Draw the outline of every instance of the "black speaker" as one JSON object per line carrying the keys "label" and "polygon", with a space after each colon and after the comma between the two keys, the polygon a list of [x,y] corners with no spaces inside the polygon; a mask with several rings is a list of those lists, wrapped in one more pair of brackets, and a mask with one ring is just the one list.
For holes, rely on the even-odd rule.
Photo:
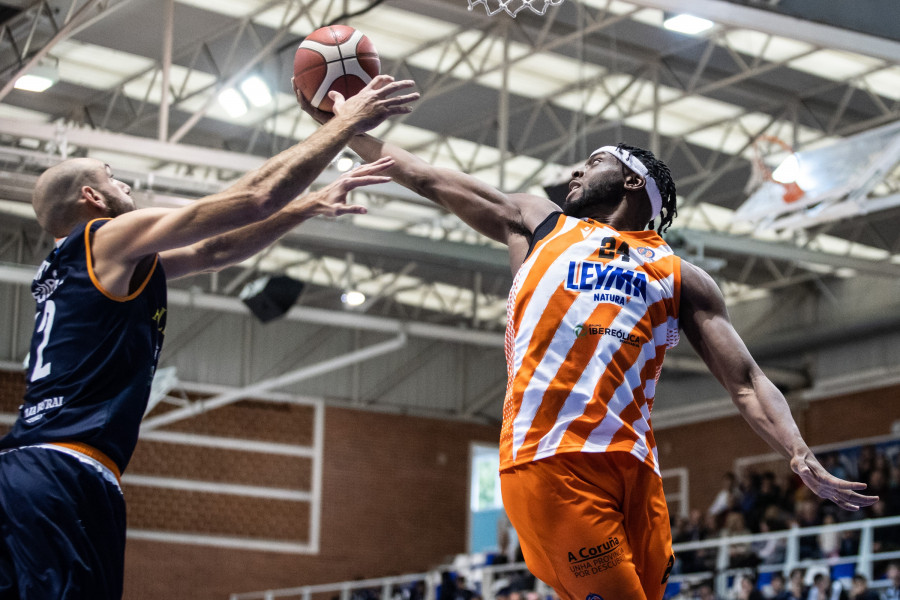
{"label": "black speaker", "polygon": [[265,323],[282,316],[293,306],[303,289],[304,283],[284,275],[275,275],[262,277],[245,285],[239,295],[240,299],[245,303],[256,318]]}
{"label": "black speaker", "polygon": [[546,183],[542,186],[548,198],[560,207],[562,207],[566,197],[569,192],[569,178],[564,181],[559,183]]}

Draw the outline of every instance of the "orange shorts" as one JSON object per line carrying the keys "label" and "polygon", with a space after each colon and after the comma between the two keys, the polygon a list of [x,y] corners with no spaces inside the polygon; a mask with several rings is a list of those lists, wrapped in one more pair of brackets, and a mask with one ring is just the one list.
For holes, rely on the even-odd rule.
{"label": "orange shorts", "polygon": [[651,469],[626,452],[604,453],[565,453],[501,471],[500,478],[505,510],[517,533],[527,566],[534,575],[552,587],[563,600],[661,600],[665,590],[665,583],[674,562],[669,519],[660,477]]}

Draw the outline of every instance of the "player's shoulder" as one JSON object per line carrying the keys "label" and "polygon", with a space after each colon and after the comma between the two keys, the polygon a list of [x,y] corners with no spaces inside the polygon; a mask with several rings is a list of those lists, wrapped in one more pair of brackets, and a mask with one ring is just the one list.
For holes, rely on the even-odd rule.
{"label": "player's shoulder", "polygon": [[687,260],[681,258],[680,263],[681,278],[681,301],[683,306],[690,306],[698,308],[724,305],[724,298],[720,289],[711,275],[701,268]]}

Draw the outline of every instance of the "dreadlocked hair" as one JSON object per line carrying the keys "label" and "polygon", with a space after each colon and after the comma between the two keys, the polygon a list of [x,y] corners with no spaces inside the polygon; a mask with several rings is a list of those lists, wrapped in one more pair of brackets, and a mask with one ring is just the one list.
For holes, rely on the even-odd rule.
{"label": "dreadlocked hair", "polygon": [[[627,152],[632,155],[647,168],[649,176],[655,180],[662,199],[662,207],[659,222],[655,228],[658,233],[662,234],[669,228],[677,214],[676,199],[676,188],[669,168],[650,151],[622,143],[618,143],[617,149]],[[650,221],[649,226],[654,229],[654,221]]]}

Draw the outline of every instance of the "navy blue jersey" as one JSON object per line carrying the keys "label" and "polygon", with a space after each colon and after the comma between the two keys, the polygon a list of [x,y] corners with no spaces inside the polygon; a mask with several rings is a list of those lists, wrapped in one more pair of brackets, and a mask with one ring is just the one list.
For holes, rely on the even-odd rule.
{"label": "navy blue jersey", "polygon": [[133,293],[126,297],[117,297],[105,291],[94,276],[89,248],[92,234],[110,220],[103,219],[80,225],[61,241],[40,267],[32,284],[32,293],[37,303],[27,374],[25,399],[11,432],[0,441],[0,449],[50,442],[78,442],[90,445],[104,453],[123,471],[133,453],[163,340],[166,316],[166,279],[157,257],[150,272]]}

